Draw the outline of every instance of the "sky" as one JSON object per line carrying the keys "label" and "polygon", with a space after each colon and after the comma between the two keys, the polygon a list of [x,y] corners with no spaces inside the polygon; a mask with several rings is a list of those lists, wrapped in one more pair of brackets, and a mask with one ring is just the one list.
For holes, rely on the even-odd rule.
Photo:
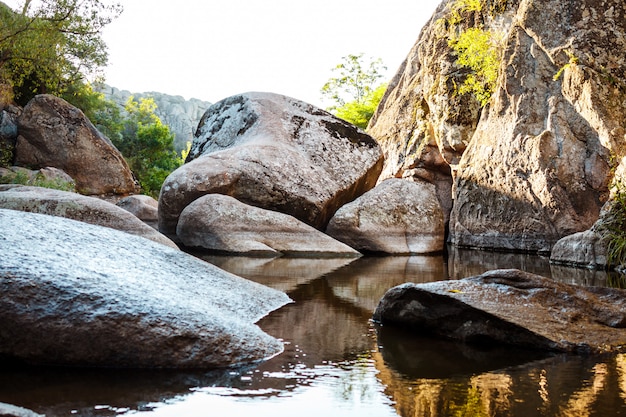
{"label": "sky", "polygon": [[[331,105],[321,99],[320,89],[333,74],[332,69],[345,55],[364,53],[364,57],[381,58],[386,66],[385,81],[393,76],[416,41],[422,27],[432,15],[441,0],[311,0],[119,0],[125,11],[104,29],[103,38],[108,46],[109,62],[105,74],[107,84],[136,93],[152,91],[215,102],[233,95],[249,91],[265,91],[287,95],[321,107]],[[3,0],[10,5],[18,4],[20,0]]]}

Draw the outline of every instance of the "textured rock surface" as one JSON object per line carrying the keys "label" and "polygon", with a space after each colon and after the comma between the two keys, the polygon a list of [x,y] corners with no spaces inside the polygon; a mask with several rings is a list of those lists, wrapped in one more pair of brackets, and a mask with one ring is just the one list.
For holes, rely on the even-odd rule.
{"label": "textured rock surface", "polygon": [[80,110],[61,99],[50,95],[39,95],[29,102],[18,120],[19,135],[17,141],[15,155],[15,165],[33,168],[55,167],[64,171],[75,180],[77,188],[81,193],[91,195],[136,193],[139,187],[123,157],[110,141],[99,132],[95,128]]}
{"label": "textured rock surface", "polygon": [[44,415],[39,414],[27,409],[9,404],[4,403],[0,403],[0,417],[44,417]]}
{"label": "textured rock surface", "polygon": [[592,229],[583,232],[579,232],[565,237],[556,242],[552,249],[550,256],[551,262],[561,264],[590,267],[594,268],[606,266],[607,262],[606,252],[607,246],[601,235]]}
{"label": "textured rock surface", "polygon": [[0,208],[31,212],[67,218],[83,222],[114,229],[142,237],[176,249],[177,245],[168,238],[143,222],[135,216],[127,211],[108,202],[92,197],[85,196],[75,193],[38,187],[22,186],[15,187],[11,186],[5,187],[0,185]]}
{"label": "textured rock surface", "polygon": [[235,276],[182,252],[121,232],[57,217],[0,209],[0,251],[4,254],[0,260],[0,320],[3,324],[0,334],[0,355],[19,358],[31,363],[80,366],[200,368],[218,367],[264,359],[282,351],[282,343],[262,332],[253,322],[290,301],[285,294]]}
{"label": "textured rock surface", "polygon": [[104,84],[99,90],[104,94],[106,98],[111,100],[118,104],[122,110],[129,98],[133,96],[135,100],[139,100],[143,98],[152,98],[157,106],[155,113],[165,125],[169,127],[171,132],[175,135],[174,146],[179,151],[186,148],[186,143],[193,140],[194,133],[199,121],[206,110],[211,106],[210,102],[204,101],[194,98],[187,100],[181,96],[174,96],[157,92],[133,93],[113,87]]}
{"label": "textured rock surface", "polygon": [[319,229],[324,228],[333,214],[339,207],[361,195],[375,185],[383,162],[382,154],[374,139],[347,123],[318,108],[294,99],[272,93],[247,93],[228,98],[213,105],[205,114],[198,128],[187,163],[171,174],[164,183],[159,200],[159,229],[169,235],[175,233],[179,215],[186,206],[202,195],[216,193],[230,195],[247,204],[288,214]]}
{"label": "textured rock surface", "polygon": [[[441,197],[452,182],[450,172],[456,177],[453,189],[454,208],[450,220],[451,242],[461,245],[514,250],[547,252],[559,238],[589,228],[597,218],[601,206],[608,196],[607,187],[612,175],[611,161],[619,162],[624,156],[626,116],[623,109],[626,98],[625,55],[626,45],[626,16],[624,3],[617,0],[589,0],[566,2],[552,0],[481,3],[481,11],[462,12],[460,24],[450,25],[451,16],[458,2],[451,0],[441,4],[393,80],[367,130],[381,143],[386,160],[382,178],[416,176],[437,184]],[[483,25],[500,44],[500,76],[490,101],[481,115],[479,103],[468,94],[457,94],[455,86],[461,85],[470,71],[458,65],[448,42],[448,34]]]}
{"label": "textured rock surface", "polygon": [[414,181],[398,179],[388,179],[352,202],[345,205],[337,211],[329,223],[326,232],[333,237],[360,251],[389,253],[394,254],[419,254],[439,252],[443,250],[445,237],[444,218],[443,212],[437,198],[435,186],[424,181]]}
{"label": "textured rock surface", "polygon": [[483,343],[503,343],[531,348],[573,352],[594,352],[617,351],[626,347],[626,291],[620,289],[574,286],[556,282],[550,279],[513,269],[489,271],[479,276],[457,280],[420,284],[403,284],[388,291],[381,301],[374,314],[374,319],[385,324],[402,326],[413,330],[468,342]]}
{"label": "textured rock surface", "polygon": [[126,197],[118,201],[116,205],[131,213],[145,223],[155,229],[158,229],[158,201],[151,197],[150,196],[137,194]]}
{"label": "textured rock surface", "polygon": [[181,243],[189,247],[197,247],[213,251],[242,254],[278,256],[282,254],[316,256],[360,256],[357,251],[288,215],[246,205],[229,196],[217,194],[210,194],[197,199],[185,208],[181,214],[177,228],[177,236]]}

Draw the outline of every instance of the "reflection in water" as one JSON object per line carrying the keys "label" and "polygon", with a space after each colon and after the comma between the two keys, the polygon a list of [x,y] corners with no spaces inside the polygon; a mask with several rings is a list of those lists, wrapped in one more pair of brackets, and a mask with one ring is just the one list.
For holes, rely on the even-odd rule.
{"label": "reflection in water", "polygon": [[[544,257],[455,250],[446,262],[442,257],[368,257],[357,259],[264,259],[213,257],[207,260],[233,273],[287,292],[294,301],[258,322],[265,331],[285,342],[285,352],[263,363],[244,368],[207,372],[89,371],[50,369],[0,370],[0,400],[33,409],[49,416],[107,416],[131,414],[158,416],[355,416],[491,416],[549,416],[626,415],[626,355],[601,357],[549,356],[510,349],[480,349],[373,325],[369,319],[379,300],[390,287],[406,282],[425,282],[476,275],[489,269],[514,267],[572,282],[571,269],[551,267]],[[574,280],[578,285],[602,284],[604,277],[580,274]]]}

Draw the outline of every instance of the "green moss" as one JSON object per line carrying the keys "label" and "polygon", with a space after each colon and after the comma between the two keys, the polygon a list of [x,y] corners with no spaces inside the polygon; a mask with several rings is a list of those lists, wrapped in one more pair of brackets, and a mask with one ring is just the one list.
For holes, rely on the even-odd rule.
{"label": "green moss", "polygon": [[0,177],[0,184],[16,184],[54,189],[65,191],[76,192],[74,183],[57,178],[51,179],[46,178],[39,174],[32,178],[24,172],[19,171],[14,173],[8,174]]}

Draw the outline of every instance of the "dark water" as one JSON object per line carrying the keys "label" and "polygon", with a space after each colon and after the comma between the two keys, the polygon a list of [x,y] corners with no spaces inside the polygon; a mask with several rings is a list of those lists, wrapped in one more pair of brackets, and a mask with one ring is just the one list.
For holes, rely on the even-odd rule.
{"label": "dark water", "polygon": [[494,268],[518,268],[579,285],[606,285],[607,276],[600,272],[551,266],[547,259],[535,256],[469,251],[454,251],[447,261],[440,257],[391,257],[350,259],[259,259],[216,257],[206,259],[231,272],[286,292],[295,301],[259,322],[263,330],[285,341],[285,352],[256,366],[209,372],[186,372],[42,369],[0,370],[0,401],[26,407],[49,416],[105,416],[124,415],[157,416],[424,416],[626,416],[626,355],[594,356],[587,357],[560,355],[547,356],[508,348],[480,349],[414,335],[387,327],[376,327],[370,320],[373,310],[387,289],[404,282],[424,282],[475,275]]}

